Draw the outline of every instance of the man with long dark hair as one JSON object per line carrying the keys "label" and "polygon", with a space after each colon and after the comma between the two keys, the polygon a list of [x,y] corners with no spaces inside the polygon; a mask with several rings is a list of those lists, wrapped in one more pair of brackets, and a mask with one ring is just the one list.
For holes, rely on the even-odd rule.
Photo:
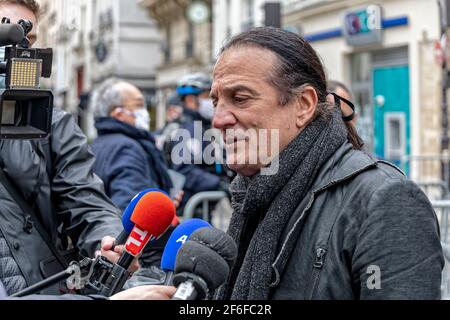
{"label": "man with long dark hair", "polygon": [[[327,82],[323,67],[317,55],[308,42],[298,35],[280,29],[263,27],[254,29],[236,36],[224,47],[215,65],[211,95],[216,109],[212,125],[222,131],[227,148],[227,164],[239,174],[231,186],[233,213],[228,231],[238,244],[238,255],[227,282],[216,293],[216,299],[440,299],[441,272],[444,264],[439,237],[439,225],[431,204],[418,186],[406,178],[395,166],[378,160],[361,150],[360,140],[355,131],[350,131],[338,106],[328,101]],[[275,143],[279,151],[268,151],[269,163],[258,152]],[[249,131],[268,134],[266,139],[252,139],[252,135],[241,134]],[[275,162],[279,164],[269,175],[264,169]]]}

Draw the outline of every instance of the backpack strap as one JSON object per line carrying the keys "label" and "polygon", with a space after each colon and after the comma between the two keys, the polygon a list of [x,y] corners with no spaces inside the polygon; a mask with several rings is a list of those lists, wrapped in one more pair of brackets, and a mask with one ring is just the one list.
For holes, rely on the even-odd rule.
{"label": "backpack strap", "polygon": [[51,134],[49,134],[47,139],[43,141],[42,146],[44,160],[45,158],[47,174],[49,178],[49,182],[51,185],[52,179],[51,180],[52,175],[52,171],[53,159],[51,149]]}

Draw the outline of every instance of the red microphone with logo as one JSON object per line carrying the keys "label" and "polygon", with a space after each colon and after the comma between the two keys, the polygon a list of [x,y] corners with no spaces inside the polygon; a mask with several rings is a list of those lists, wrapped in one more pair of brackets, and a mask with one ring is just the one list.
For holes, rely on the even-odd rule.
{"label": "red microphone with logo", "polygon": [[173,202],[167,195],[162,192],[149,192],[140,198],[134,209],[130,219],[134,226],[125,244],[125,249],[104,285],[104,289],[99,293],[105,296],[110,296],[121,290],[129,276],[128,269],[133,261],[143,250],[149,241],[155,240],[162,236],[170,226],[176,212],[175,206]]}

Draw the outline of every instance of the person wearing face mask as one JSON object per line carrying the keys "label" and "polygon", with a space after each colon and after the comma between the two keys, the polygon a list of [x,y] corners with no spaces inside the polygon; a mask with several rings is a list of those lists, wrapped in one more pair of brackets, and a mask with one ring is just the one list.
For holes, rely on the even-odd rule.
{"label": "person wearing face mask", "polygon": [[[132,84],[116,78],[108,78],[92,92],[89,102],[89,108],[93,109],[98,136],[91,145],[94,154],[96,158],[93,168],[94,172],[103,180],[106,194],[119,209],[123,212],[134,196],[143,190],[150,188],[157,188],[175,196],[175,203],[176,207],[181,200],[182,194],[174,195],[172,191],[173,185],[169,169],[161,152],[157,149],[153,134],[149,131],[150,123],[150,118],[142,92]],[[164,273],[158,268],[165,244],[174,227],[172,227],[143,254],[140,259],[141,268],[137,271],[124,288],[147,284],[160,284],[164,279]],[[177,219],[173,219],[173,225],[177,225]]]}
{"label": "person wearing face mask", "polygon": [[[184,206],[191,196],[199,192],[221,190],[228,193],[229,178],[226,173],[229,172],[222,164],[218,163],[213,165],[205,163],[203,156],[204,151],[209,145],[209,141],[203,141],[204,133],[211,128],[211,121],[214,115],[214,107],[209,96],[211,85],[211,79],[206,75],[202,73],[194,73],[186,75],[180,79],[177,85],[176,91],[181,101],[182,113],[166,126],[171,127],[171,132],[165,136],[173,137],[168,139],[163,146],[164,153],[169,164],[172,169],[182,174],[186,177],[186,182],[184,186],[185,195],[178,211],[179,215],[183,212]],[[189,133],[189,140],[182,142],[186,144],[186,148],[182,148],[181,154],[189,150],[191,162],[175,163],[172,158],[172,152],[180,141],[174,138],[180,133],[179,129]],[[196,128],[201,128],[201,135],[199,135]],[[192,159],[202,159],[201,163]],[[184,158],[184,154],[180,155]],[[212,203],[212,207],[216,204]]]}
{"label": "person wearing face mask", "polygon": [[161,153],[156,147],[154,138],[150,130],[150,118],[142,92],[134,85],[118,79],[112,78],[106,80],[93,91],[90,100],[90,107],[94,110],[95,122],[98,136],[91,145],[96,158],[94,165],[94,171],[104,182],[106,194],[112,199],[113,203],[123,211],[136,193],[148,188],[158,188],[170,193],[172,185],[167,166]]}

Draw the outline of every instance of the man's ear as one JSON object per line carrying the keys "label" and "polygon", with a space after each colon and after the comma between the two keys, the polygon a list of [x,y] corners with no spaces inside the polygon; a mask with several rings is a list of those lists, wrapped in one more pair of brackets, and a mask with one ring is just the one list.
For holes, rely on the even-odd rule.
{"label": "man's ear", "polygon": [[110,117],[115,118],[116,118],[122,113],[120,109],[121,108],[116,108],[118,107],[114,108],[113,109],[110,113]]}
{"label": "man's ear", "polygon": [[110,117],[118,120],[123,121],[125,120],[124,115],[124,110],[120,107],[115,107],[110,113]]}
{"label": "man's ear", "polygon": [[311,86],[308,85],[301,88],[303,89],[298,93],[296,101],[296,106],[297,110],[296,117],[296,126],[300,129],[305,128],[313,119],[316,112],[318,101],[318,96],[316,90]]}

